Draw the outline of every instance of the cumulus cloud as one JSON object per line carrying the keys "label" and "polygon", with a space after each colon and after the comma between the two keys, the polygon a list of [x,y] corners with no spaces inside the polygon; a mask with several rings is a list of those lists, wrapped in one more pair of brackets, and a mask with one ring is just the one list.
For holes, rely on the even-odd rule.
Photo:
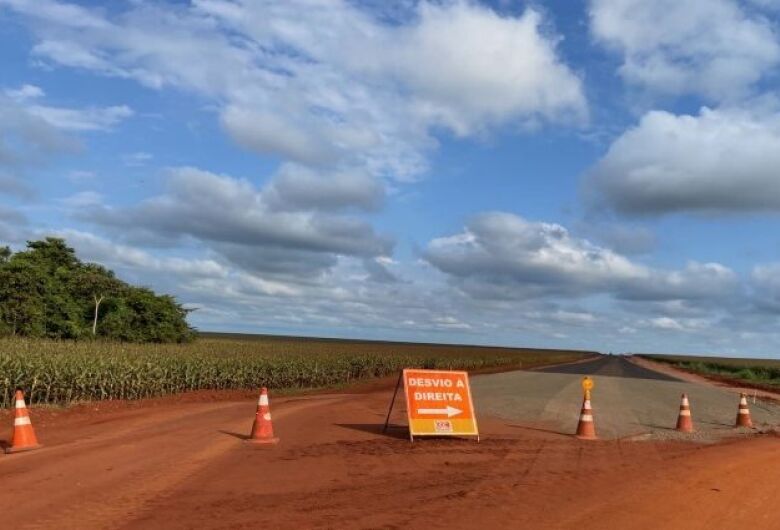
{"label": "cumulus cloud", "polygon": [[104,197],[100,193],[93,191],[82,191],[61,199],[61,203],[67,207],[76,209],[93,207],[102,205],[104,201]]}
{"label": "cumulus cloud", "polygon": [[184,275],[188,277],[203,277],[218,278],[227,276],[227,268],[212,259],[201,259],[195,258],[187,259],[179,257],[157,257],[143,250],[130,246],[115,243],[89,232],[71,229],[65,229],[49,234],[66,239],[67,243],[75,248],[78,254],[88,261],[94,261],[109,265],[123,268],[142,269],[149,271]]}
{"label": "cumulus cloud", "polygon": [[771,313],[780,314],[780,263],[769,263],[755,266],[751,273],[751,285],[753,292],[754,303],[757,309]]}
{"label": "cumulus cloud", "polygon": [[742,96],[750,91],[751,87],[780,62],[780,48],[772,22],[745,2],[734,0],[661,0],[650,2],[639,0],[591,0],[589,12],[591,31],[596,41],[620,53],[623,61],[618,72],[627,82],[658,93],[677,95],[699,94],[715,102]]}
{"label": "cumulus cloud", "polygon": [[608,248],[626,256],[648,254],[656,248],[658,242],[656,234],[646,226],[614,221],[603,221],[592,216],[577,226],[578,232],[583,233],[589,238],[603,244]]}
{"label": "cumulus cloud", "polygon": [[0,204],[0,245],[11,243],[18,243],[23,241],[29,229],[29,222],[26,215],[16,209]]}
{"label": "cumulus cloud", "polygon": [[112,14],[57,1],[0,0],[0,4],[26,18],[39,39],[32,53],[41,61],[135,80],[153,88],[172,86],[202,94],[217,104],[223,126],[238,143],[251,150],[318,167],[350,165],[402,181],[416,178],[426,167],[426,152],[437,144],[433,130],[447,130],[458,136],[481,134],[497,126],[548,122],[583,123],[588,112],[580,78],[559,58],[556,48],[558,37],[545,28],[540,13],[530,7],[521,16],[500,15],[488,7],[465,1],[440,3],[422,2],[392,21],[347,2],[292,2],[203,0],[184,6],[130,3],[124,11]]}
{"label": "cumulus cloud", "polygon": [[14,101],[29,114],[40,118],[51,125],[62,130],[83,131],[108,130],[125,119],[131,117],[134,113],[128,106],[122,105],[106,107],[68,108],[43,105],[33,102],[44,97],[45,93],[39,86],[25,84],[15,89],[7,89],[3,92],[10,99]]}
{"label": "cumulus cloud", "polygon": [[[178,240],[188,237],[207,242],[222,250],[228,258],[249,268],[291,274],[305,270],[313,274],[333,266],[338,255],[368,258],[390,255],[394,244],[389,238],[377,234],[369,224],[359,217],[332,212],[350,205],[363,206],[367,194],[355,192],[367,182],[347,180],[343,187],[331,187],[320,198],[316,196],[317,177],[307,173],[301,176],[288,167],[264,189],[258,189],[247,180],[215,174],[189,166],[170,170],[167,193],[147,199],[134,206],[123,208],[106,206],[94,207],[80,214],[82,218],[124,232],[141,231]],[[307,183],[315,187],[313,195],[305,190]]]}
{"label": "cumulus cloud", "polygon": [[378,209],[383,203],[385,196],[385,190],[381,182],[368,174],[355,170],[332,171],[328,172],[315,171],[303,166],[292,164],[286,164],[281,167],[270,186],[265,191],[265,199],[271,208],[278,210],[303,210],[310,209],[328,211],[332,210],[355,209],[370,211]]}
{"label": "cumulus cloud", "polygon": [[469,222],[462,233],[432,240],[424,251],[425,260],[446,274],[454,285],[475,298],[515,299],[562,296],[566,297],[605,294],[620,299],[637,301],[726,298],[734,293],[739,281],[732,271],[720,264],[691,262],[683,270],[671,271],[656,269],[636,263],[610,250],[572,236],[563,226],[547,223],[531,222],[512,214],[496,212],[479,215]]}
{"label": "cumulus cloud", "polygon": [[613,142],[608,151],[585,179],[585,192],[591,202],[609,207],[622,213],[641,215],[688,211],[717,212],[780,211],[780,180],[777,176],[777,169],[780,165],[780,113],[727,108],[717,109],[702,108],[698,115],[676,115],[663,111],[652,111],[643,116],[638,125],[625,132]]}
{"label": "cumulus cloud", "polygon": [[16,101],[23,101],[44,96],[43,90],[38,86],[27,84],[25,84],[16,89],[6,89],[5,92],[6,96]]}
{"label": "cumulus cloud", "polygon": [[[0,94],[0,193],[26,197],[33,195],[33,190],[26,180],[30,168],[42,165],[55,155],[75,151],[79,146],[78,142],[72,138],[65,135],[52,124],[30,112],[20,100]],[[30,91],[23,87],[20,92]]]}
{"label": "cumulus cloud", "polygon": [[0,193],[22,197],[34,196],[34,188],[28,183],[32,169],[43,166],[57,155],[78,151],[81,147],[81,141],[67,133],[73,131],[92,131],[109,129],[132,114],[132,110],[125,106],[102,108],[69,108],[44,105],[40,103],[45,94],[41,87],[25,84],[17,88],[8,88],[0,91]]}
{"label": "cumulus cloud", "polygon": [[133,112],[129,107],[124,105],[101,108],[93,107],[78,109],[62,108],[38,105],[32,105],[27,109],[30,114],[39,117],[59,129],[77,131],[93,131],[108,130],[127,118],[132,116]]}

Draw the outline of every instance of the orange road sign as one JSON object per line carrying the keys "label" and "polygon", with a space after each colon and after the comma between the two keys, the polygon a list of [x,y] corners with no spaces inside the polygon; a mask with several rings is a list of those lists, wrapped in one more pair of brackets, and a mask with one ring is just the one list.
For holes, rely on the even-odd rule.
{"label": "orange road sign", "polygon": [[463,371],[404,369],[403,377],[407,406],[407,413],[411,437],[428,435],[445,436],[479,436],[469,384],[468,373]]}

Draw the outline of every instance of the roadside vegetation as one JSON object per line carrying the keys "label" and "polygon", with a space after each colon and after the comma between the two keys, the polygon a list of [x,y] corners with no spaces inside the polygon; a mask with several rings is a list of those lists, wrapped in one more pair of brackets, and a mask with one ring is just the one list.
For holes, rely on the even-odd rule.
{"label": "roadside vegetation", "polygon": [[780,389],[780,360],[702,357],[657,355],[642,355],[652,360],[668,363],[684,370],[700,374],[730,379],[743,382],[751,385],[776,387]]}
{"label": "roadside vegetation", "polygon": [[15,387],[23,388],[30,403],[65,405],[80,401],[147,398],[194,390],[256,389],[264,385],[277,391],[340,386],[363,380],[394,374],[407,367],[480,370],[528,367],[576,360],[587,356],[587,352],[390,343],[261,337],[248,336],[244,338],[201,338],[187,344],[142,344],[81,341],[36,340],[19,338],[0,339],[0,407],[10,407]]}
{"label": "roadside vegetation", "polygon": [[185,342],[193,338],[193,331],[186,322],[187,311],[170,296],[157,294],[147,288],[132,286],[116,278],[113,272],[97,264],[82,262],[63,239],[47,238],[45,240],[28,242],[26,250],[14,253],[7,247],[0,247],[0,336],[58,339],[127,341],[140,343],[153,342]]}

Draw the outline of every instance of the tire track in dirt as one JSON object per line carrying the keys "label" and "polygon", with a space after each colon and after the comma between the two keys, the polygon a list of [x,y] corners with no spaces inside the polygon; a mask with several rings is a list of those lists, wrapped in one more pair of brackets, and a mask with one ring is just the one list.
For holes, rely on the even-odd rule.
{"label": "tire track in dirt", "polygon": [[[41,515],[49,511],[48,515],[28,522],[20,521],[14,527],[35,529],[62,528],[115,528],[119,521],[124,521],[143,511],[144,506],[152,499],[175,487],[203,467],[218,462],[221,457],[242,443],[231,431],[247,431],[252,417],[246,413],[252,406],[245,404],[219,404],[171,420],[168,414],[155,418],[143,427],[127,428],[84,443],[69,443],[52,449],[46,459],[50,465],[59,466],[58,476],[73,475],[72,491],[60,493],[56,506],[42,498],[34,515]],[[324,405],[334,398],[320,398],[287,404],[274,413],[275,419],[281,419],[305,409]],[[79,452],[76,458],[63,458],[62,451],[68,449]],[[81,484],[78,477],[91,475],[89,483]],[[110,465],[100,474],[99,465]],[[25,481],[33,488],[38,481]],[[129,441],[124,439],[131,433],[134,438]]]}

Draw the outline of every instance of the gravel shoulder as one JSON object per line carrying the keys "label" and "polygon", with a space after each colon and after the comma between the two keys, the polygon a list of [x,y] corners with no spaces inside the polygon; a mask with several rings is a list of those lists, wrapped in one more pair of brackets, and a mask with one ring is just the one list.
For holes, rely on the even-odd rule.
{"label": "gravel shoulder", "polygon": [[[755,429],[733,429],[739,400],[733,391],[696,381],[675,379],[676,375],[659,373],[647,366],[639,366],[619,357],[605,357],[589,362],[550,368],[534,372],[517,371],[472,378],[475,400],[482,412],[511,422],[519,428],[540,429],[565,436],[575,432],[582,401],[581,378],[587,374],[596,381],[592,397],[597,434],[603,439],[623,439],[628,438],[711,442],[770,430],[780,424],[780,405],[762,399],[750,404]],[[682,393],[689,395],[696,432],[690,436],[674,431]]]}

